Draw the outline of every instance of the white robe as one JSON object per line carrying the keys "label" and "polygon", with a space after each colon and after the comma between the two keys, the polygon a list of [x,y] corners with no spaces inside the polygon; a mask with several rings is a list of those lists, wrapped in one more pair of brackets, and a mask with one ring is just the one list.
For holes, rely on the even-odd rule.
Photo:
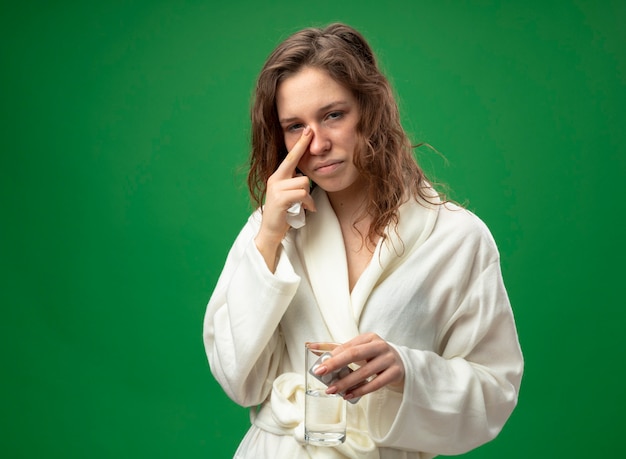
{"label": "white robe", "polygon": [[[523,361],[511,308],[502,279],[497,248],[486,226],[473,213],[450,204],[434,206],[409,201],[401,207],[398,231],[390,230],[385,243],[379,243],[371,261],[350,293],[345,249],[339,224],[325,193],[318,188],[313,192],[318,212],[308,214],[305,227],[289,231],[283,242],[275,273],[270,273],[254,242],[261,220],[259,210],[252,215],[234,243],[207,308],[204,325],[204,342],[212,373],[232,400],[251,409],[252,425],[237,451],[236,458],[336,458],[425,459],[440,454],[452,455],[464,453],[496,437],[516,405],[523,367]],[[374,332],[394,346],[402,358],[406,373],[403,393],[384,388],[349,406],[347,441],[336,448],[305,446],[302,436],[304,365],[304,342],[311,341],[345,342],[364,332]]]}

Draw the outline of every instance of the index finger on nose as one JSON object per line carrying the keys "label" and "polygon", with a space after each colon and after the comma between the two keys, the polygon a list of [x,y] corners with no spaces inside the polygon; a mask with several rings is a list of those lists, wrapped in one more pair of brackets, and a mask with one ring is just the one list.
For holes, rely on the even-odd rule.
{"label": "index finger on nose", "polygon": [[307,126],[304,130],[300,138],[289,152],[276,171],[282,173],[288,177],[292,177],[295,172],[295,170],[300,159],[306,150],[311,140],[311,129]]}

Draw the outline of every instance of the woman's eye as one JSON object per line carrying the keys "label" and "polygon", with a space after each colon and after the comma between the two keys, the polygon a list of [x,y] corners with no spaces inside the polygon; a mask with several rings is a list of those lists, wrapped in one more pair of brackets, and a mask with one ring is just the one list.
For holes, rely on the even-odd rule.
{"label": "woman's eye", "polygon": [[331,120],[335,120],[340,119],[343,115],[343,113],[341,112],[332,112],[327,115],[327,119],[333,121]]}
{"label": "woman's eye", "polygon": [[287,130],[290,132],[294,132],[304,127],[304,125],[300,123],[296,123],[298,124],[295,124],[288,126]]}

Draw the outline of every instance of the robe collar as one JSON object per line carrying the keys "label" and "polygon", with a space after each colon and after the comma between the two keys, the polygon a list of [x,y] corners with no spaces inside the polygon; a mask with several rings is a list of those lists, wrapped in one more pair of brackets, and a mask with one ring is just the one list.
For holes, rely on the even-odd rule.
{"label": "robe collar", "polygon": [[[345,248],[340,225],[326,193],[318,187],[313,192],[317,212],[307,214],[305,226],[297,230],[296,245],[320,310],[333,341],[343,343],[360,334],[358,323],[372,290],[390,274],[397,265],[401,264],[406,257],[423,243],[431,233],[436,221],[439,206],[435,204],[417,203],[413,200],[406,201],[400,208],[400,217],[397,229],[387,228],[385,242],[379,242],[369,264],[350,293]],[[438,200],[433,190],[432,202]]]}

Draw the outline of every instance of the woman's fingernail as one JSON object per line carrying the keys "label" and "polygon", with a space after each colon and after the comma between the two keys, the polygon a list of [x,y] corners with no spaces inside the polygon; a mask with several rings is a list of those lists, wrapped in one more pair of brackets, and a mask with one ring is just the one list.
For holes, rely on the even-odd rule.
{"label": "woman's fingernail", "polygon": [[320,375],[322,375],[326,373],[327,369],[328,368],[323,365],[319,365],[314,371],[315,374],[319,376]]}
{"label": "woman's fingernail", "polygon": [[310,126],[306,126],[303,132],[303,135],[308,136],[311,131],[311,130]]}
{"label": "woman's fingernail", "polygon": [[354,398],[354,395],[351,393],[349,393],[344,396],[345,401],[346,400],[350,400]]}
{"label": "woman's fingernail", "polygon": [[330,386],[326,391],[326,393],[330,395],[335,394],[337,390],[335,386]]}

